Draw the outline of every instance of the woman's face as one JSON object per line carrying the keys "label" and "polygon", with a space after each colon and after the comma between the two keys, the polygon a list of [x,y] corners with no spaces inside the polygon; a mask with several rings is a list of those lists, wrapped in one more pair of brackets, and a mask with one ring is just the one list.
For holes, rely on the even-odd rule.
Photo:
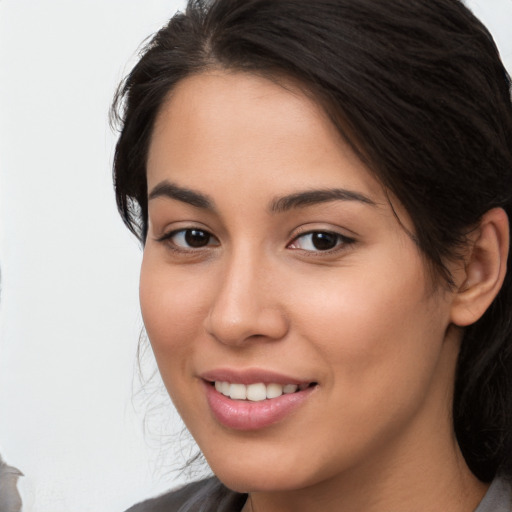
{"label": "woman's face", "polygon": [[173,90],[156,123],[148,157],[149,229],[141,272],[140,295],[144,321],[163,380],[174,403],[217,476],[229,486],[240,491],[299,489],[360,471],[370,474],[379,464],[431,454],[443,428],[450,424],[451,388],[457,350],[455,341],[448,340],[451,294],[433,289],[421,256],[404,228],[413,229],[406,213],[395,203],[399,223],[381,186],[338,135],[319,107],[289,83],[287,88],[255,75],[219,71],[186,78]]}

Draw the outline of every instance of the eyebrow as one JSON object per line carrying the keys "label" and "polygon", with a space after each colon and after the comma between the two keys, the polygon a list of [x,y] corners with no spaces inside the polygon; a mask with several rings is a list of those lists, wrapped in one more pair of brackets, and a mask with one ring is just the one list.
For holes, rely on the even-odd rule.
{"label": "eyebrow", "polygon": [[[269,209],[271,213],[282,213],[297,208],[303,208],[317,204],[339,200],[346,201],[355,201],[376,207],[376,203],[366,196],[358,192],[340,188],[333,189],[328,189],[310,190],[302,191],[276,198],[271,201]],[[148,195],[149,200],[162,197],[180,201],[202,209],[215,210],[214,201],[206,195],[201,193],[172,183],[166,179],[155,186]]]}
{"label": "eyebrow", "polygon": [[177,200],[191,205],[198,208],[214,210],[214,202],[207,196],[203,194],[187,188],[181,187],[166,180],[164,180],[155,186],[148,195],[148,200],[150,200],[161,197]]}
{"label": "eyebrow", "polygon": [[310,190],[295,193],[274,199],[271,203],[270,207],[270,211],[274,213],[281,213],[296,208],[302,208],[321,203],[339,200],[346,201],[356,201],[376,207],[376,203],[369,198],[362,194],[354,191],[338,188],[332,189]]}

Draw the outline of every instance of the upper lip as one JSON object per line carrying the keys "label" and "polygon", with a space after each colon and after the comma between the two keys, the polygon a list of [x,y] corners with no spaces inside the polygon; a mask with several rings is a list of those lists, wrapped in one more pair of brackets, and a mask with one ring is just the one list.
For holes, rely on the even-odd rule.
{"label": "upper lip", "polygon": [[298,378],[286,375],[270,370],[254,368],[242,369],[218,368],[201,373],[200,376],[203,380],[211,382],[219,381],[223,382],[238,383],[247,385],[257,383],[272,384],[272,383],[284,385],[289,384],[294,384],[299,385],[314,382],[313,380]]}

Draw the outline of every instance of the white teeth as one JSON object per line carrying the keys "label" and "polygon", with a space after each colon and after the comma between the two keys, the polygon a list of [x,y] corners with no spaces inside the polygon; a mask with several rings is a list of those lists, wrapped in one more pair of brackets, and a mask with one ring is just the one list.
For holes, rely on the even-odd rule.
{"label": "white teeth", "polygon": [[247,397],[248,391],[247,387],[243,384],[236,384],[232,383],[229,387],[229,395],[231,399],[245,400]]}
{"label": "white teeth", "polygon": [[251,401],[261,401],[267,399],[266,392],[266,388],[265,384],[261,383],[257,383],[255,384],[251,384],[247,386],[247,399]]}
{"label": "white teeth", "polygon": [[236,400],[249,400],[255,402],[270,399],[277,398],[283,394],[287,394],[294,393],[298,390],[303,390],[307,388],[309,384],[301,384],[300,386],[293,384],[282,385],[275,383],[265,385],[264,383],[256,383],[247,385],[236,383],[231,383],[224,381],[214,381],[215,389],[222,394]]}
{"label": "white teeth", "polygon": [[225,395],[225,396],[229,396],[230,394],[230,386],[229,382],[222,382],[221,385],[221,393]]}
{"label": "white teeth", "polygon": [[296,392],[298,386],[294,384],[287,384],[289,385],[285,385],[283,389],[283,393],[288,394]]}
{"label": "white teeth", "polygon": [[283,386],[282,386],[278,384],[268,384],[266,387],[266,398],[269,399],[276,398],[282,395],[283,393]]}

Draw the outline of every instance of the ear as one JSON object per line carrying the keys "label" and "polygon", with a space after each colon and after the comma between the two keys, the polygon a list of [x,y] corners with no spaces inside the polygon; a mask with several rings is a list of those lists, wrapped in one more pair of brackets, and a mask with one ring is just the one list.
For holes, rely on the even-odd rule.
{"label": "ear", "polygon": [[470,240],[464,268],[459,279],[460,285],[452,303],[451,316],[452,323],[458,326],[467,326],[473,324],[483,315],[498,293],[502,285],[506,272],[509,247],[509,223],[507,215],[502,208],[495,208],[490,210],[483,216],[474,232],[469,236]]}

